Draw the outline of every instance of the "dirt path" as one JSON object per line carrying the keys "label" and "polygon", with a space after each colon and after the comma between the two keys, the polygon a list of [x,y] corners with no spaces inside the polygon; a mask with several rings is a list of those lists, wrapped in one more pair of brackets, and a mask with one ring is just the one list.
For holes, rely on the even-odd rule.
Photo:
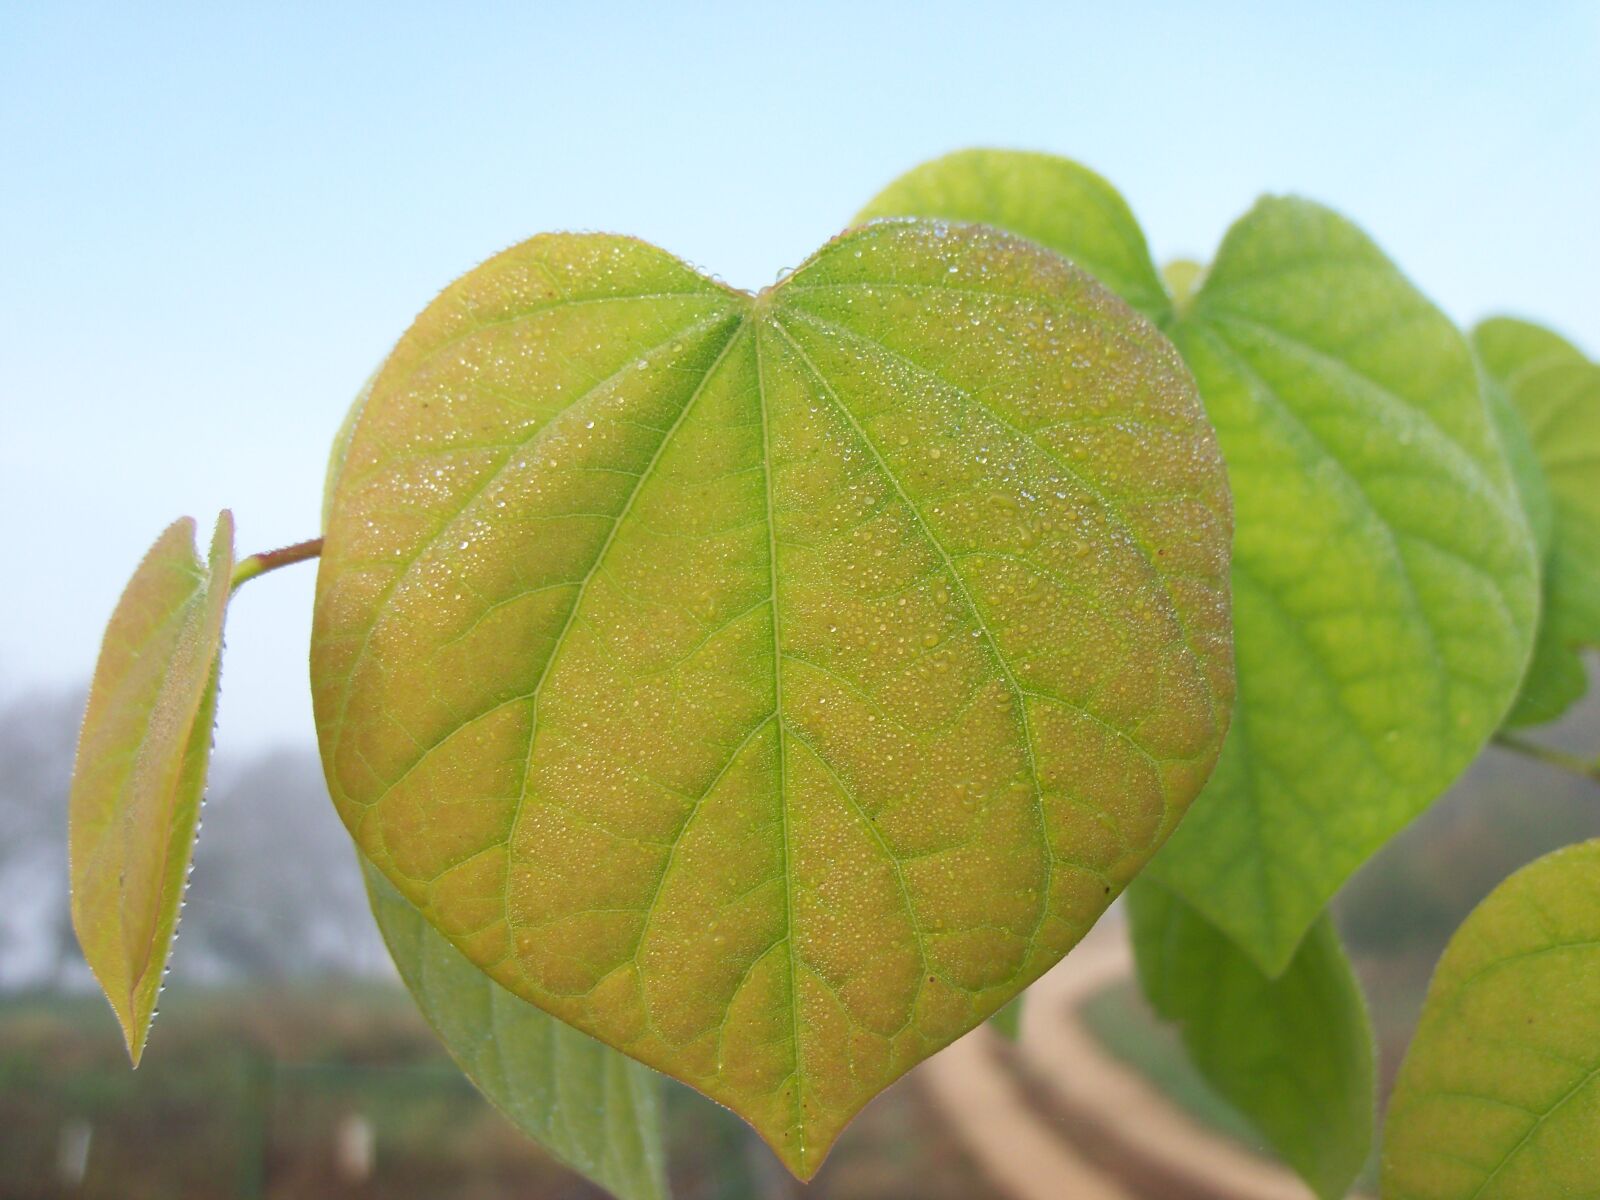
{"label": "dirt path", "polygon": [[1122,924],[1108,922],[1030,989],[1019,1054],[1010,1055],[1001,1037],[984,1026],[931,1059],[921,1070],[922,1080],[963,1143],[991,1180],[1017,1200],[1307,1200],[1312,1193],[1291,1172],[1204,1128],[1102,1048],[1077,1016],[1077,1004],[1100,987],[1132,971]]}
{"label": "dirt path", "polygon": [[981,1169],[1004,1193],[1019,1200],[1137,1200],[1101,1171],[1034,1111],[993,1050],[994,1032],[982,1027],[934,1056],[919,1070],[920,1079]]}

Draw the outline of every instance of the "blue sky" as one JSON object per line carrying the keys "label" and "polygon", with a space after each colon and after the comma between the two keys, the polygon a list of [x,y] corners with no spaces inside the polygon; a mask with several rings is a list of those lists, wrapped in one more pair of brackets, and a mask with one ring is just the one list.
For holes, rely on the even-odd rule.
{"label": "blue sky", "polygon": [[[1263,190],[1308,194],[1353,216],[1457,320],[1508,310],[1544,320],[1600,353],[1600,4],[1010,4],[564,5],[86,5],[0,0],[0,644],[0,696],[76,681],[91,669],[101,625],[144,546],[175,516],[234,508],[246,553],[314,535],[326,447],[351,395],[420,308],[450,279],[498,249],[542,229],[595,228],[641,235],[742,286],[760,286],[805,257],[890,178],[924,158],[973,143],[1043,149],[1079,158],[1109,177],[1131,200],[1159,256],[1207,255],[1229,223]],[[313,738],[305,668],[313,571],[304,567],[251,584],[232,608],[219,737],[223,749]]]}

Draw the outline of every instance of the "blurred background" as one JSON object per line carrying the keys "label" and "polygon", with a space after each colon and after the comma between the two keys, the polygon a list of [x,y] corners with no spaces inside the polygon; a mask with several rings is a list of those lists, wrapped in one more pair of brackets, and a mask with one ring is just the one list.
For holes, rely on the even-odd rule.
{"label": "blurred background", "polygon": [[[759,287],[800,261],[892,177],[925,158],[974,143],[1048,150],[1087,162],[1125,192],[1160,259],[1208,253],[1260,191],[1306,193],[1352,216],[1458,321],[1505,310],[1544,322],[1599,353],[1600,3],[1276,5],[685,5],[93,5],[0,0],[0,641],[0,1197],[585,1197],[597,1195],[525,1142],[455,1072],[393,979],[316,764],[305,666],[313,570],[285,571],[246,590],[231,611],[213,783],[170,986],[142,1069],[129,1072],[112,1018],[75,951],[65,899],[65,780],[100,629],[138,555],[174,516],[235,509],[243,554],[314,535],[326,449],[350,398],[410,320],[446,282],[502,247],[542,229],[598,228],[645,237],[742,287]],[[1055,1197],[1241,1197],[1253,1138],[1194,1076],[1129,988],[1116,913],[1029,1003],[1022,1055],[962,1043],[889,1090],[847,1133],[810,1194],[831,1197],[1017,1197],[1031,1174]],[[1339,915],[1372,998],[1388,1072],[1397,1064],[1431,967],[1451,929],[1505,874],[1554,846],[1600,833],[1600,790],[1495,751],[1345,891]],[[794,1191],[736,1119],[676,1091],[669,1109],[675,1187],[682,1198],[788,1196]],[[1127,1131],[1172,1118],[1219,1164],[1211,1179],[1180,1177]],[[1551,739],[1591,754],[1600,746],[1600,704],[1587,703]]]}

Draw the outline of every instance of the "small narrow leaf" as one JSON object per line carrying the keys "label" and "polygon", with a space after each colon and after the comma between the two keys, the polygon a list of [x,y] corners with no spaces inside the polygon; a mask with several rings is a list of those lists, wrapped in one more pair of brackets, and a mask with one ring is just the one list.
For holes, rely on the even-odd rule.
{"label": "small narrow leaf", "polygon": [[659,1106],[659,1079],[651,1071],[505,991],[449,944],[372,865],[362,860],[373,913],[406,987],[456,1062],[487,1098],[523,1131],[567,1165],[623,1200],[657,1200],[667,1195]]}
{"label": "small narrow leaf", "polygon": [[1534,324],[1498,317],[1480,324],[1473,337],[1487,371],[1505,391],[1525,426],[1548,484],[1554,507],[1545,571],[1544,601],[1535,655],[1508,724],[1523,726],[1551,721],[1567,710],[1587,689],[1587,675],[1579,652],[1600,648],[1600,366],[1559,336]]}
{"label": "small narrow leaf", "polygon": [[169,527],[146,555],[120,598],[104,637],[79,740],[69,802],[69,841],[72,920],[85,957],[118,1017],[134,1064],[141,1057],[175,932],[198,821],[211,745],[224,613],[233,569],[233,520],[226,510],[218,518],[207,562],[195,556],[195,523],[186,517]]}
{"label": "small narrow leaf", "polygon": [[1175,894],[1147,877],[1135,881],[1128,892],[1133,944],[1142,987],[1159,1015],[1178,1025],[1192,1061],[1214,1088],[1255,1124],[1277,1152],[1325,1200],[1344,1196],[1365,1164],[1372,1148],[1375,1098],[1373,1036],[1362,993],[1329,918],[1318,919],[1281,976],[1269,979],[1230,939]]}
{"label": "small narrow leaf", "polygon": [[1600,840],[1555,851],[1511,876],[1474,910],[1451,940],[1435,972],[1419,1025],[1396,1083],[1384,1129],[1382,1187],[1384,1200],[1542,1200],[1600,1195],[1600,957]]}
{"label": "small narrow leaf", "polygon": [[360,415],[336,480],[318,586],[312,669],[320,741],[332,796],[360,847],[431,924],[509,991],[741,1112],[796,1173],[809,1178],[850,1116],[908,1068],[986,1018],[1066,953],[1163,840],[1211,769],[1232,699],[1226,580],[1229,508],[1220,460],[1182,364],[1159,332],[1072,266],[1018,239],[971,227],[893,221],[844,235],[759,297],[730,290],[644,243],[608,236],[540,236],[493,259],[445,291],[389,356]]}
{"label": "small narrow leaf", "polygon": [[[1151,869],[1250,952],[1268,974],[1278,974],[1343,880],[1463,771],[1507,711],[1528,661],[1535,621],[1538,556],[1480,389],[1479,370],[1465,341],[1359,230],[1325,208],[1301,200],[1268,198],[1237,222],[1183,310],[1163,319],[1193,372],[1226,457],[1236,510],[1233,588],[1239,691],[1231,734],[1213,780]],[[989,152],[940,160],[916,171],[916,188],[897,181],[865,212],[986,220],[1087,264],[1099,253],[1107,202],[1081,185],[1072,163],[1044,172],[1031,157]],[[1108,282],[1145,275],[1120,262]]]}

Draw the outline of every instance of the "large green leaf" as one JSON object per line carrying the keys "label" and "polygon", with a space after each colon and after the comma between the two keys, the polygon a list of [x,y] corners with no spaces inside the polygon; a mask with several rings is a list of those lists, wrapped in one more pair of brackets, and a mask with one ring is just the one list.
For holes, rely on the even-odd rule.
{"label": "large green leaf", "polygon": [[142,1054],[175,932],[191,859],[211,745],[224,614],[233,567],[232,515],[225,510],[218,518],[207,562],[195,555],[195,523],[186,517],[171,525],[154,544],[127,585],[106,630],[79,739],[69,802],[69,841],[72,921],[84,955],[117,1015],[135,1065]]}
{"label": "large green leaf", "polygon": [[1600,367],[1559,336],[1534,324],[1500,317],[1478,325],[1473,338],[1487,370],[1505,390],[1528,431],[1554,501],[1554,515],[1546,565],[1544,607],[1533,661],[1508,724],[1529,725],[1553,720],[1584,694],[1588,682],[1580,651],[1600,648]]}
{"label": "large green leaf", "polygon": [[[1281,972],[1337,888],[1372,852],[1433,800],[1469,762],[1505,714],[1529,656],[1536,604],[1537,554],[1483,399],[1476,364],[1463,338],[1359,231],[1329,210],[1301,200],[1268,198],[1237,222],[1183,309],[1163,318],[1195,376],[1227,461],[1236,514],[1233,587],[1239,690],[1231,734],[1213,781],[1151,868],[1250,952],[1270,975]],[[894,183],[865,212],[975,219],[971,173],[1041,190],[1026,203],[995,194],[989,219],[1080,262],[1093,262],[1104,240],[1101,200],[1080,209],[1088,184],[1042,190],[1082,169],[1063,162],[1051,173],[996,168],[1006,152],[970,152],[920,168],[913,189]],[[1022,223],[1016,213],[1051,215]]]}
{"label": "large green leaf", "polygon": [[1128,892],[1133,944],[1141,983],[1155,1010],[1178,1025],[1191,1058],[1211,1085],[1259,1128],[1276,1151],[1326,1200],[1344,1196],[1366,1162],[1372,1147],[1375,1097],[1373,1036],[1362,994],[1330,920],[1325,916],[1314,924],[1281,977],[1270,979],[1235,943],[1171,891],[1147,877],[1136,881]]}
{"label": "large green leaf", "polygon": [[993,1012],[1070,948],[1166,836],[1212,768],[1232,694],[1226,579],[1229,506],[1219,455],[1179,359],[1156,331],[1079,271],[1023,241],[978,229],[902,221],[846,235],[759,297],[729,290],[643,243],[610,236],[540,236],[495,258],[446,290],[398,345],[367,398],[338,478],[319,579],[313,646],[314,696],[326,772],[337,807],[368,856],[450,941],[510,991],[727,1104],[750,1120],[796,1173],[809,1177],[850,1115],[898,1075]]}
{"label": "large green leaf", "polygon": [[654,1200],[667,1195],[658,1103],[659,1079],[649,1070],[505,991],[449,944],[370,863],[362,861],[369,897],[381,932],[404,981],[424,1015],[463,1070],[498,1109],[557,1158],[624,1200]]}
{"label": "large green leaf", "polygon": [[1556,851],[1516,873],[1492,892],[1455,933],[1435,972],[1419,1025],[1396,1083],[1384,1129],[1382,1182],[1384,1200],[1552,1200],[1600,1195],[1600,880],[1600,840]]}

